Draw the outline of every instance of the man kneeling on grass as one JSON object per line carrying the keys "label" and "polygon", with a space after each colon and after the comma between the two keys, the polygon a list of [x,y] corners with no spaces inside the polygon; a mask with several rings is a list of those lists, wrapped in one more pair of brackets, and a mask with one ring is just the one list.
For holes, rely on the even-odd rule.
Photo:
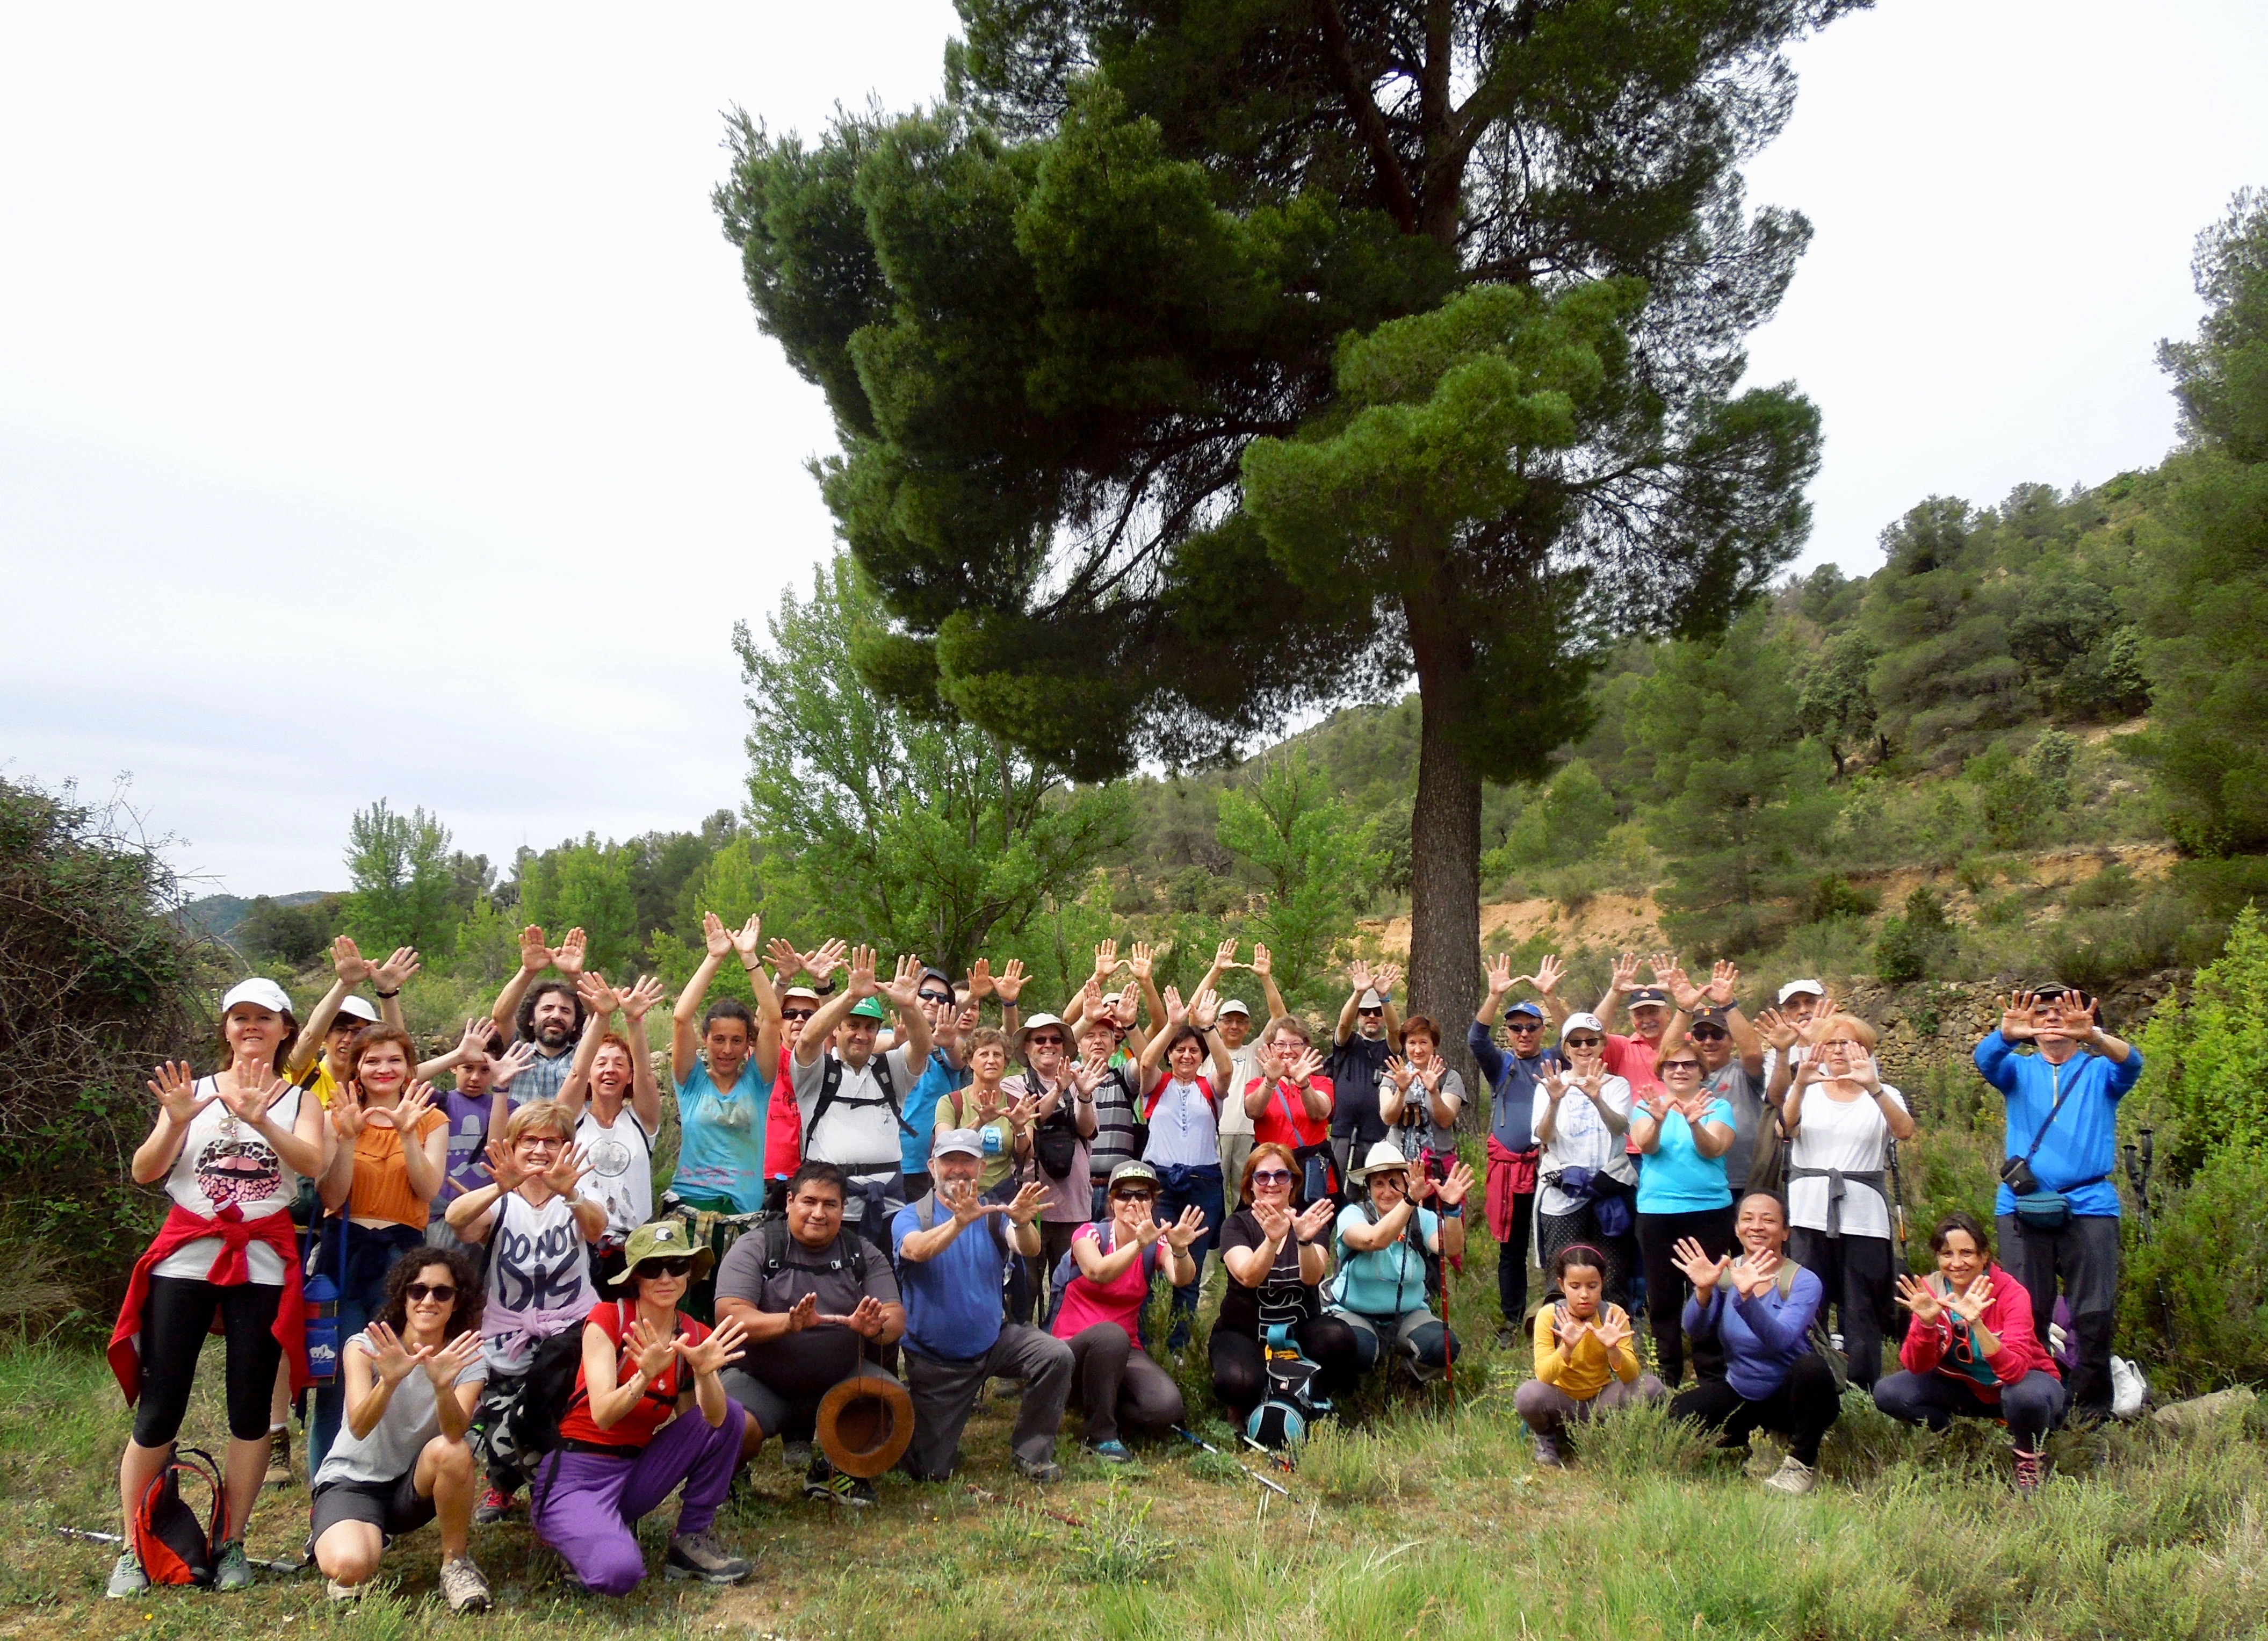
{"label": "man kneeling on grass", "polygon": [[[812,1443],[821,1403],[836,1386],[856,1376],[891,1377],[865,1356],[868,1349],[892,1346],[906,1331],[896,1278],[878,1249],[843,1227],[848,1178],[835,1164],[805,1161],[787,1182],[784,1214],[737,1241],[718,1267],[716,1288],[718,1320],[739,1322],[747,1335],[744,1359],[723,1375],[726,1393],[747,1412],[742,1456],[750,1456],[773,1434],[790,1443]],[[855,1505],[872,1505],[876,1497],[871,1482],[838,1474],[824,1454],[814,1452],[806,1477],[806,1497]]]}
{"label": "man kneeling on grass", "polygon": [[905,1372],[915,1410],[915,1433],[903,1466],[917,1480],[943,1480],[957,1464],[959,1440],[988,1377],[1016,1377],[1024,1382],[1021,1408],[1012,1439],[1017,1469],[1030,1480],[1056,1482],[1063,1475],[1052,1456],[1074,1366],[1071,1346],[1033,1327],[1006,1322],[1001,1289],[1011,1250],[1028,1259],[1042,1252],[1042,1234],[1035,1222],[1048,1198],[1043,1186],[1024,1185],[1012,1203],[986,1202],[979,1196],[984,1142],[976,1129],[940,1129],[932,1149],[932,1192],[897,1212],[891,1228],[906,1308]]}
{"label": "man kneeling on grass", "polygon": [[312,1483],[310,1546],[334,1600],[355,1600],[378,1569],[386,1543],[438,1517],[442,1544],[441,1589],[453,1612],[484,1611],[491,1605],[486,1581],[467,1553],[475,1484],[475,1460],[465,1438],[486,1377],[479,1326],[483,1302],[468,1259],[453,1250],[420,1249],[403,1255],[387,1275],[381,1312],[340,1353],[345,1386],[343,1427]]}

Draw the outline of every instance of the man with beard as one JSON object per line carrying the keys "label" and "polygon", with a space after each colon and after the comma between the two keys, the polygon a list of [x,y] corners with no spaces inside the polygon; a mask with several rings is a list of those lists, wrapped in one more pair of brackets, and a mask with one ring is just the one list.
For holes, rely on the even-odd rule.
{"label": "man with beard", "polygon": [[[585,1015],[575,986],[584,968],[586,938],[581,928],[571,928],[559,948],[548,947],[543,928],[531,924],[521,932],[521,967],[504,987],[490,1013],[499,1033],[533,1046],[534,1061],[516,1080],[514,1093],[524,1102],[556,1099],[570,1072]],[[535,976],[554,966],[563,978],[535,982]]]}

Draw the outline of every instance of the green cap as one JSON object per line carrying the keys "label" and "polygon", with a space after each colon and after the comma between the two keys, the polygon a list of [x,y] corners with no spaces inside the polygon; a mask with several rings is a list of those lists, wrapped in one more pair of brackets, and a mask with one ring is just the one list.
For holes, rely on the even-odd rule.
{"label": "green cap", "polygon": [[619,1288],[630,1287],[638,1266],[647,1260],[689,1257],[695,1263],[689,1276],[696,1281],[714,1267],[715,1254],[708,1246],[695,1246],[684,1221],[674,1217],[652,1222],[637,1229],[630,1235],[624,1253],[625,1268],[611,1279],[610,1285]]}
{"label": "green cap", "polygon": [[880,1021],[887,1018],[887,1011],[880,995],[870,995],[856,1002],[849,1011],[849,1018],[866,1018]]}

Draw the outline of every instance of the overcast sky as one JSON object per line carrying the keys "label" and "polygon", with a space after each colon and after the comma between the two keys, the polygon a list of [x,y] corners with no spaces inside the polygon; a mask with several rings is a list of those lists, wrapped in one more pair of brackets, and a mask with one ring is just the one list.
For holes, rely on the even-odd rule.
{"label": "overcast sky", "polygon": [[[821,402],[758,332],[706,196],[724,168],[719,111],[739,102],[778,127],[815,131],[836,102],[906,107],[935,93],[953,12],[945,0],[841,0],[816,8],[759,2],[730,7],[11,7],[0,34],[0,772],[103,795],[130,772],[130,801],[204,886],[247,894],[342,885],[347,817],[376,796],[438,810],[462,847],[507,861],[518,845],[688,825],[741,796],[743,707],[730,636],[829,551],[829,526],[803,464],[832,444]],[[2154,344],[2194,327],[2191,241],[2240,185],[2268,182],[2268,10],[2255,0],[2168,0],[2149,8],[2069,0],[1891,0],[1799,49],[1802,91],[1791,130],[1751,170],[1751,199],[1801,209],[1818,232],[1780,318],[1755,342],[1756,375],[1798,381],[1823,408],[1829,440],[1810,558],[1871,571],[1881,527],[1932,492],[1994,500],[2020,481],[2093,482],[2160,458],[2174,433]]]}

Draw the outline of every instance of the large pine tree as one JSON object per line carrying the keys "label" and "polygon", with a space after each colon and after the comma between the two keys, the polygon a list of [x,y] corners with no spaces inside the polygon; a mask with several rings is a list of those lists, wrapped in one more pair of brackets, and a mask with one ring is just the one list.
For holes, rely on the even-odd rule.
{"label": "large pine tree", "polygon": [[[1481,781],[1532,775],[1575,727],[1590,657],[1616,635],[1704,632],[1720,625],[1800,544],[1817,418],[1789,387],[1742,392],[1742,337],[1773,311],[1808,232],[1794,214],[1744,208],[1739,166],[1783,126],[1794,92],[1783,48],[1849,8],[1847,0],[960,0],[967,36],[949,49],[946,99],[922,115],[843,116],[814,147],[740,121],[735,167],[717,199],[763,326],[828,397],[843,449],[822,476],[840,529],[902,625],[861,654],[865,676],[900,698],[949,707],[1086,777],[1222,755],[1300,709],[1378,695],[1416,674],[1423,702],[1422,756],[1411,827],[1414,1000],[1454,1019],[1475,991]],[[1345,437],[1338,344],[1487,285],[1523,288],[1548,304],[1611,279],[1611,334],[1592,338],[1608,380],[1538,443],[1515,425],[1495,465],[1519,478],[1517,501],[1337,552],[1243,511],[1246,452],[1256,442]],[[1429,387],[1372,378],[1366,401],[1390,405]],[[1519,363],[1519,325],[1475,343]]]}

